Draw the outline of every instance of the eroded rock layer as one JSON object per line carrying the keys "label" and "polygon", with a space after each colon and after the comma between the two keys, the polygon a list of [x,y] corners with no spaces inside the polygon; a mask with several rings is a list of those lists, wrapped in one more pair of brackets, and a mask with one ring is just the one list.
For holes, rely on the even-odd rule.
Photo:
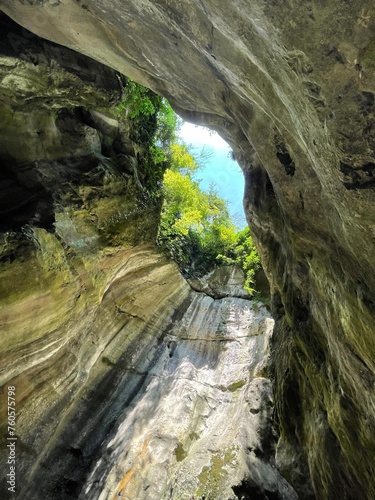
{"label": "eroded rock layer", "polygon": [[[33,294],[12,302],[12,306],[3,310],[1,316],[4,338],[11,345],[17,342],[17,350],[5,350],[2,379],[11,380],[16,388],[17,410],[17,498],[77,498],[83,481],[89,470],[93,454],[97,452],[121,413],[141,387],[148,370],[158,359],[160,339],[164,337],[167,325],[172,322],[174,311],[181,307],[189,292],[189,288],[172,265],[162,262],[159,255],[146,246],[104,254],[96,263],[97,272],[110,279],[78,298],[74,293],[73,283],[64,287],[55,282],[53,288],[44,287],[44,293]],[[9,494],[3,483],[3,495],[6,499]],[[76,278],[79,283],[83,274],[77,273]],[[17,339],[7,337],[12,334],[19,334]],[[23,316],[11,313],[23,310]]]}
{"label": "eroded rock layer", "polygon": [[[0,104],[3,129],[0,137],[1,179],[0,315],[2,346],[0,381],[3,397],[9,384],[16,390],[16,498],[43,499],[111,498],[117,496],[139,499],[198,497],[226,499],[247,490],[264,499],[267,494],[295,498],[295,492],[276,469],[272,387],[268,376],[269,343],[273,322],[264,307],[252,307],[243,286],[243,272],[235,268],[218,269],[207,279],[195,282],[196,292],[154,247],[161,201],[150,196],[147,150],[119,102],[122,96],[121,76],[94,61],[31,35],[2,15],[0,52]],[[6,454],[9,434],[5,418],[1,423],[1,472],[7,473]],[[7,482],[1,481],[1,497],[11,497]]]}
{"label": "eroded rock layer", "polygon": [[94,58],[132,77],[168,97],[177,110],[186,117],[216,128],[231,144],[243,168],[246,180],[245,207],[271,285],[276,326],[272,348],[274,369],[276,413],[279,426],[278,464],[303,498],[309,496],[309,474],[317,498],[375,498],[374,439],[375,279],[374,242],[375,238],[374,179],[375,9],[367,0],[286,2],[236,0],[230,3],[215,0],[171,2],[167,0],[113,1],[45,1],[1,0],[1,8],[22,25],[41,35]]}
{"label": "eroded rock layer", "polygon": [[[1,472],[4,479],[9,471],[7,452],[6,386],[16,386],[16,466],[16,498],[76,498],[90,467],[90,460],[114,424],[117,412],[133,399],[157,353],[160,340],[178,310],[182,311],[190,289],[176,268],[155,251],[154,242],[159,220],[160,200],[147,200],[146,148],[142,145],[125,112],[118,109],[124,83],[116,72],[86,57],[35,37],[2,15],[0,46],[0,158],[1,164],[0,197],[0,310],[1,340],[0,384],[2,388],[1,453]],[[7,498],[12,495],[6,482],[2,480],[0,497]],[[119,379],[126,384],[119,393]],[[85,457],[79,450],[85,446]]]}
{"label": "eroded rock layer", "polygon": [[279,474],[274,463],[275,439],[272,424],[273,402],[272,388],[268,375],[269,340],[273,327],[273,322],[264,306],[257,306],[243,299],[230,297],[216,300],[201,293],[192,292],[189,306],[181,319],[166,331],[158,350],[158,356],[152,364],[143,383],[132,403],[118,418],[116,428],[105,443],[80,494],[81,499],[105,499],[122,497],[142,500],[196,498],[210,498],[220,500],[236,498],[235,491],[240,490],[244,481],[248,484],[247,494],[253,493],[258,498],[268,498],[267,494],[280,498],[297,499],[295,492]]}

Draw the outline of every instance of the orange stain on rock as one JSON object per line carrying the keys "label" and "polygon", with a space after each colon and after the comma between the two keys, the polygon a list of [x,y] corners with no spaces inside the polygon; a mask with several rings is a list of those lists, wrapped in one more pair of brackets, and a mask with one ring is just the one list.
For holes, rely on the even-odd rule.
{"label": "orange stain on rock", "polygon": [[134,462],[133,467],[128,470],[120,482],[113,497],[113,500],[123,497],[130,499],[131,498],[126,495],[128,487],[130,483],[133,479],[136,474],[140,469],[140,465],[139,463],[146,454],[149,441],[147,438],[143,443],[142,448],[138,454]]}

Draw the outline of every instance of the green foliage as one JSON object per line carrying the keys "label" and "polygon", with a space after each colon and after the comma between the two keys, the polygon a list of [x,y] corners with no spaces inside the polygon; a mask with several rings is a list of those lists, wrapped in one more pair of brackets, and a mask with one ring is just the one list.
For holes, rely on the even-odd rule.
{"label": "green foliage", "polygon": [[177,139],[177,133],[181,125],[182,121],[174,111],[166,99],[162,98],[159,105],[157,112],[157,129],[155,138],[158,145],[167,150],[171,147],[171,145],[176,143]]}
{"label": "green foliage", "polygon": [[260,268],[260,260],[252,240],[249,228],[248,227],[236,234],[234,242],[230,249],[224,254],[218,255],[217,260],[223,264],[235,264],[241,267],[245,273],[246,279],[245,284],[245,288],[249,293],[254,294],[255,291],[253,287],[254,283],[254,278],[256,270]]}
{"label": "green foliage", "polygon": [[189,151],[187,146],[176,142],[170,145],[170,163],[169,167],[173,172],[177,172],[183,175],[192,174],[200,168],[198,163]]}
{"label": "green foliage", "polygon": [[152,144],[159,147],[163,150],[168,149],[171,144],[176,142],[177,138],[177,132],[181,123],[180,119],[174,112],[167,100],[156,94],[151,90],[127,78],[125,84],[123,91],[123,98],[121,102],[117,107],[117,111],[121,114],[125,113],[128,119],[133,120],[133,128],[141,129],[138,139],[141,144],[151,145]]}
{"label": "green foliage", "polygon": [[253,294],[254,273],[260,263],[248,229],[238,232],[231,220],[226,202],[219,197],[213,186],[206,192],[201,191],[194,177],[200,166],[210,159],[212,151],[205,148],[198,154],[190,147],[177,141],[177,132],[181,122],[167,101],[150,90],[126,78],[124,85],[123,100],[117,108],[118,114],[126,116],[131,125],[131,138],[146,150],[142,157],[144,175],[142,182],[144,189],[140,203],[157,206],[161,201],[161,196],[164,195],[161,222],[158,235],[158,244],[169,252],[185,275],[202,276],[218,265],[227,264],[235,264],[241,266],[246,275],[246,289]]}
{"label": "green foliage", "polygon": [[131,119],[137,118],[141,115],[146,116],[152,115],[156,113],[155,105],[161,98],[145,87],[127,78],[123,92],[123,99],[116,109],[120,112],[126,112],[127,116]]}
{"label": "green foliage", "polygon": [[201,276],[212,270],[216,266],[224,264],[236,264],[244,270],[246,277],[245,289],[250,293],[254,293],[254,274],[259,265],[259,259],[252,241],[248,227],[239,233],[231,220],[226,202],[218,196],[213,186],[208,193],[201,191],[197,182],[192,177],[198,167],[195,161],[183,146],[178,146],[175,151],[171,165],[173,170],[167,170],[164,176],[164,201],[158,237],[158,244],[166,249],[179,266],[183,273],[188,276]]}
{"label": "green foliage", "polygon": [[177,139],[177,132],[181,121],[166,100],[149,89],[129,79],[125,79],[122,102],[117,106],[117,111],[121,117],[123,114],[131,124],[130,131],[131,138],[142,147],[145,148],[145,152],[142,156],[143,170],[145,172],[144,185],[146,190],[154,195],[156,192],[160,191],[164,172],[169,165],[171,156],[170,147]]}

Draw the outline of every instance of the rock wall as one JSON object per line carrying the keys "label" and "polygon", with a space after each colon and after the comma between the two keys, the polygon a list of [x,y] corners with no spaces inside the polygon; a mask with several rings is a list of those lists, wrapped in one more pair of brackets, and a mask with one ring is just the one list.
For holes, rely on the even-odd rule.
{"label": "rock wall", "polygon": [[223,2],[214,0],[171,2],[167,0],[149,1],[40,1],[1,0],[1,8],[22,25],[41,35],[106,64],[165,95],[183,116],[216,129],[229,141],[244,171],[246,181],[245,208],[262,257],[263,264],[271,284],[276,327],[272,345],[276,414],[279,427],[278,464],[302,497],[310,496],[306,478],[310,474],[316,498],[375,498],[374,471],[374,364],[375,298],[374,241],[375,237],[374,176],[375,10],[371,2],[360,0],[350,2],[313,0],[300,2],[246,1]]}
{"label": "rock wall", "polygon": [[[195,497],[224,499],[250,493],[264,499],[266,494],[296,499],[295,491],[278,472],[275,460],[276,435],[273,426],[273,394],[268,370],[269,342],[274,324],[264,306],[252,306],[243,287],[244,275],[238,268],[220,268],[209,277],[188,285],[175,267],[153,247],[161,203],[148,196],[147,149],[136,139],[140,136],[120,103],[122,96],[122,76],[84,56],[36,37],[2,15],[0,47],[0,115],[2,122],[0,138],[1,179],[0,314],[2,345],[0,368],[1,404],[1,471],[0,494],[2,498],[61,499],[126,497],[140,499]],[[8,436],[6,398],[9,385],[16,391],[15,496],[9,490]]]}
{"label": "rock wall", "polygon": [[[195,498],[226,500],[230,498],[242,498],[241,493],[246,493],[246,498],[298,498],[294,491],[277,471],[274,460],[275,436],[272,426],[273,398],[268,372],[269,341],[273,328],[273,321],[264,307],[240,298],[230,297],[215,299],[202,293],[192,292],[188,308],[180,320],[167,329],[158,349],[158,357],[150,368],[142,386],[130,406],[119,415],[116,427],[103,445],[79,497],[83,499],[99,499],[123,497],[141,500]],[[227,267],[221,274],[222,279],[229,278]]]}
{"label": "rock wall", "polygon": [[[2,310],[3,339],[8,346],[2,358],[2,384],[13,385],[16,389],[17,414],[16,427],[17,436],[16,447],[17,466],[16,481],[16,498],[44,499],[62,499],[77,498],[94,456],[109,434],[117,419],[138,392],[150,367],[159,359],[159,345],[167,327],[174,319],[174,311],[182,306],[190,290],[173,265],[163,262],[156,252],[146,246],[119,250],[111,255],[104,255],[96,262],[97,272],[106,276],[107,281],[96,288],[81,292],[80,299],[72,293],[73,284],[44,287],[43,292],[26,295]],[[2,445],[2,473],[9,472],[6,464],[4,439]],[[2,498],[11,498],[6,483],[2,481]],[[2,436],[8,435],[6,426],[2,425]],[[76,278],[79,283],[82,278],[82,273],[77,273]]]}
{"label": "rock wall", "polygon": [[[159,220],[160,200],[147,200],[147,173],[144,160],[146,152],[124,110],[119,110],[123,83],[116,72],[84,56],[40,39],[13,23],[2,14],[0,44],[0,300],[1,349],[0,370],[1,401],[1,498],[15,497],[7,489],[8,462],[7,386],[16,387],[16,498],[76,498],[89,469],[91,458],[114,425],[116,414],[130,402],[143,382],[147,367],[157,360],[158,345],[177,309],[183,311],[190,289],[175,267],[155,250],[154,243]],[[125,384],[119,391],[119,379]]]}

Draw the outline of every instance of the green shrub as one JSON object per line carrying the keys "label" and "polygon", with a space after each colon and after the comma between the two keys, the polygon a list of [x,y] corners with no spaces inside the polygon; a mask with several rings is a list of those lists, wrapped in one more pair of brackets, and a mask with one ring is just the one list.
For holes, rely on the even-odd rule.
{"label": "green shrub", "polygon": [[[176,150],[179,154],[175,156],[172,165],[173,170],[167,170],[164,176],[164,201],[160,226],[158,236],[158,244],[167,251],[186,276],[202,276],[219,265],[228,264],[236,264],[243,269],[246,277],[245,288],[249,293],[254,294],[254,274],[259,265],[259,259],[248,228],[238,232],[231,220],[226,202],[218,196],[213,186],[207,194],[201,190],[198,183],[191,178],[198,167],[192,158],[188,158],[185,151],[181,148]],[[178,171],[178,162],[181,158],[180,171]]]}
{"label": "green shrub", "polygon": [[218,265],[227,264],[237,264],[244,270],[246,277],[245,288],[253,294],[254,274],[259,265],[259,259],[252,241],[249,229],[238,232],[231,220],[226,202],[218,196],[213,186],[208,192],[203,192],[193,177],[201,165],[208,161],[212,152],[205,150],[193,156],[186,145],[178,142],[177,134],[181,121],[166,100],[152,91],[129,79],[124,79],[123,101],[117,106],[117,112],[124,115],[130,122],[132,139],[146,149],[142,157],[142,182],[144,189],[140,195],[140,203],[157,206],[161,203],[161,198],[164,197],[160,224],[157,241],[160,246],[167,251],[186,276],[202,276]]}
{"label": "green shrub", "polygon": [[153,194],[160,191],[164,172],[170,164],[171,158],[170,146],[177,141],[177,131],[181,121],[166,100],[149,89],[129,79],[124,79],[123,98],[117,109],[119,116],[123,115],[130,123],[130,134],[133,141],[145,148],[145,152],[142,156],[142,170],[144,174],[143,184],[147,192]]}

